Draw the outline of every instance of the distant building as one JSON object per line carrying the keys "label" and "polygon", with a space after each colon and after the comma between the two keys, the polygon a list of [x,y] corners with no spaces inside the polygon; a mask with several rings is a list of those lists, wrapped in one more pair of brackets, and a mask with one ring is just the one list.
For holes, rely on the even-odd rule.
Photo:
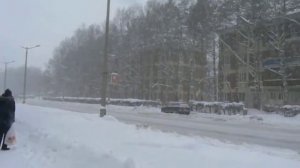
{"label": "distant building", "polygon": [[287,16],[286,18],[280,17],[258,24],[254,27],[245,20],[240,20],[236,26],[223,31],[220,37],[219,58],[219,96],[222,101],[230,101],[243,102],[249,107],[257,107],[268,104],[276,105],[280,105],[284,104],[284,99],[286,104],[300,104],[300,11]]}

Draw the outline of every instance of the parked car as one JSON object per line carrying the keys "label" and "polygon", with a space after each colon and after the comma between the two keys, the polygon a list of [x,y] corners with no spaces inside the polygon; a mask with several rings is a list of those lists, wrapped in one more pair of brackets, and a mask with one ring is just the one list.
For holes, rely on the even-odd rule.
{"label": "parked car", "polygon": [[186,103],[182,102],[170,102],[168,103],[164,106],[161,108],[161,112],[169,113],[173,113],[184,114],[189,115],[191,110],[190,106]]}

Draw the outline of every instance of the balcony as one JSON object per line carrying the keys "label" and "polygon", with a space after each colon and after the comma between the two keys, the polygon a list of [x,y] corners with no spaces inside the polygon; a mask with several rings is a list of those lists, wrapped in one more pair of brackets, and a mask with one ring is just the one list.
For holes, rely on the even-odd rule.
{"label": "balcony", "polygon": [[[279,57],[272,57],[268,58],[262,61],[264,62],[262,63],[264,68],[280,68],[281,64],[281,58]],[[299,56],[297,57],[288,57],[283,61],[286,63],[287,67],[295,67],[300,66],[300,58]]]}

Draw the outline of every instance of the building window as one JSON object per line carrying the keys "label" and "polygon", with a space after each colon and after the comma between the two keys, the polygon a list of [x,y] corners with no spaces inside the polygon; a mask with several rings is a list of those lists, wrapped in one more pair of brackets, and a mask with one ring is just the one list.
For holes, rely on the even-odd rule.
{"label": "building window", "polygon": [[270,99],[275,100],[283,100],[283,96],[281,92],[272,92],[271,90],[270,95]]}
{"label": "building window", "polygon": [[240,101],[244,102],[245,100],[245,93],[239,93],[239,101]]}
{"label": "building window", "polygon": [[247,77],[246,73],[242,72],[244,73],[239,73],[239,81],[242,82],[246,82],[247,81]]}
{"label": "building window", "polygon": [[230,60],[231,56],[227,54],[226,56],[225,54],[225,61],[224,59],[225,64],[230,64]]}
{"label": "building window", "polygon": [[276,100],[277,97],[276,92],[270,92],[270,99],[275,100]]}
{"label": "building window", "polygon": [[278,93],[278,98],[279,100],[283,100],[283,97],[282,93]]}

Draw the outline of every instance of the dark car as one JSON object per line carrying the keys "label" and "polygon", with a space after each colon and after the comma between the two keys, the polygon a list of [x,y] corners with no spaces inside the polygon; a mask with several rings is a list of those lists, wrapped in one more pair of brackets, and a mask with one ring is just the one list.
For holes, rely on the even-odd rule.
{"label": "dark car", "polygon": [[161,112],[169,113],[173,113],[184,114],[189,115],[191,110],[190,106],[188,104],[181,102],[169,102],[169,103],[161,108]]}

